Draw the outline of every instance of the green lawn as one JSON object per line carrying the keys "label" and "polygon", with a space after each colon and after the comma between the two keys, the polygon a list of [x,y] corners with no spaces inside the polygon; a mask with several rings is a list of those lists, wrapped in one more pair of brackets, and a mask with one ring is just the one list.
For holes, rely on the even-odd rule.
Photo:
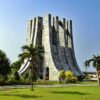
{"label": "green lawn", "polygon": [[100,100],[100,87],[70,87],[54,88],[40,88],[38,87],[33,90],[35,91],[30,91],[30,89],[0,89],[0,100]]}
{"label": "green lawn", "polygon": [[90,84],[98,84],[98,82],[96,81],[82,81],[84,82],[79,82],[79,84],[85,84],[83,85],[87,84],[85,85]]}

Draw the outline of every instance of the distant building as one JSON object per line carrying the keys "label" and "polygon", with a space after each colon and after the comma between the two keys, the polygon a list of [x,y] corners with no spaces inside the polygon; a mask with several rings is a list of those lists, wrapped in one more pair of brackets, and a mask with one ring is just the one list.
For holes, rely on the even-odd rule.
{"label": "distant building", "polygon": [[[28,24],[28,29],[27,40],[26,38],[27,45],[29,45],[33,43],[34,46],[42,45],[43,46],[45,51],[44,56],[44,58],[40,60],[40,62],[37,67],[38,71],[38,75],[39,73],[40,77],[42,77],[49,80],[58,80],[58,75],[60,70],[68,71],[72,71],[79,79],[82,79],[84,76],[83,72],[80,69],[78,65],[75,57],[73,41],[72,26],[72,20],[66,20],[65,18],[61,19],[57,16],[53,16],[50,14],[46,15],[48,16],[42,17],[36,17],[30,20]],[[29,64],[29,61],[26,59],[24,63],[21,67],[19,71],[18,71],[20,75],[24,73],[28,68]]]}
{"label": "distant building", "polygon": [[96,72],[83,72],[86,76],[86,78],[84,79],[91,80],[97,80],[97,77]]}

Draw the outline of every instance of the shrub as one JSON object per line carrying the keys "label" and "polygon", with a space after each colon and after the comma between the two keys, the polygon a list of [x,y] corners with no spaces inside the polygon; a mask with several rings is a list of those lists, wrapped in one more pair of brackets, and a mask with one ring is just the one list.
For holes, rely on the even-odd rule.
{"label": "shrub", "polygon": [[65,73],[66,77],[65,82],[68,83],[76,83],[78,79],[77,78],[74,74],[74,73],[70,71],[66,71]]}
{"label": "shrub", "polygon": [[10,75],[9,76],[7,81],[9,84],[9,82],[13,83],[17,83],[15,82],[20,80],[20,77],[17,71],[15,71]]}
{"label": "shrub", "polygon": [[29,74],[30,73],[26,72],[23,77],[26,81],[27,80],[29,79]]}
{"label": "shrub", "polygon": [[17,71],[15,71],[14,76],[15,80],[20,80],[20,77]]}
{"label": "shrub", "polygon": [[12,82],[12,84],[15,80],[15,79],[14,75],[9,75],[7,82]]}
{"label": "shrub", "polygon": [[75,76],[73,72],[69,71],[63,72],[65,71],[61,71],[59,75],[59,82],[62,83],[60,82],[67,83],[76,83],[78,80],[76,76]]}
{"label": "shrub", "polygon": [[59,81],[60,83],[64,82],[64,81],[66,77],[65,73],[62,69],[59,73]]}
{"label": "shrub", "polygon": [[66,71],[65,73],[66,77],[70,77],[74,76],[73,72],[70,71]]}
{"label": "shrub", "polygon": [[61,78],[65,79],[66,76],[64,71],[62,69],[59,74],[59,78]]}
{"label": "shrub", "polygon": [[0,74],[0,85],[4,84],[5,78],[4,80],[4,76]]}
{"label": "shrub", "polygon": [[75,76],[72,76],[71,79],[71,83],[76,83],[78,80],[79,79]]}
{"label": "shrub", "polygon": [[10,75],[8,79],[5,84],[10,85],[15,85],[13,84],[22,85],[31,84],[26,80],[25,80],[22,78],[19,79],[21,80],[15,80],[15,79],[14,75]]}
{"label": "shrub", "polygon": [[66,77],[65,82],[66,83],[76,83],[78,80],[76,76],[72,76],[70,77]]}

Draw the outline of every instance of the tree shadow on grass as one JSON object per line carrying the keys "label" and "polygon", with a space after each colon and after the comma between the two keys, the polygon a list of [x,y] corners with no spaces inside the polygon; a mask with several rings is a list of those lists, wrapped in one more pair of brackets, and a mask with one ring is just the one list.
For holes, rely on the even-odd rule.
{"label": "tree shadow on grass", "polygon": [[20,94],[0,94],[0,96],[12,96],[24,98],[39,98],[43,96],[40,96],[32,95]]}
{"label": "tree shadow on grass", "polygon": [[67,94],[80,95],[89,95],[89,93],[80,92],[76,91],[53,91],[50,93],[61,94]]}

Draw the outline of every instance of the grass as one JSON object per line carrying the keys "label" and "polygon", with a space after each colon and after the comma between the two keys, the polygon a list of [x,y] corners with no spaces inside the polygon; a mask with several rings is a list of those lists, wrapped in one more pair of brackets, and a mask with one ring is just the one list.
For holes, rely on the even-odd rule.
{"label": "grass", "polygon": [[59,84],[59,82],[57,81],[38,81],[33,83],[36,85],[52,85]]}
{"label": "grass", "polygon": [[[57,81],[38,81],[33,83],[36,85],[53,85],[62,84],[64,83],[60,83]],[[87,84],[85,85],[90,84],[98,84],[97,81],[87,81],[79,82],[79,81],[75,83],[65,83],[68,84],[85,84],[83,85]]]}
{"label": "grass", "polygon": [[41,88],[38,87],[34,88],[34,91],[30,91],[29,87],[28,89],[0,89],[0,100],[100,100],[100,87],[68,87],[52,88]]}
{"label": "grass", "polygon": [[98,84],[97,81],[82,81],[84,82],[79,82],[79,84]]}

